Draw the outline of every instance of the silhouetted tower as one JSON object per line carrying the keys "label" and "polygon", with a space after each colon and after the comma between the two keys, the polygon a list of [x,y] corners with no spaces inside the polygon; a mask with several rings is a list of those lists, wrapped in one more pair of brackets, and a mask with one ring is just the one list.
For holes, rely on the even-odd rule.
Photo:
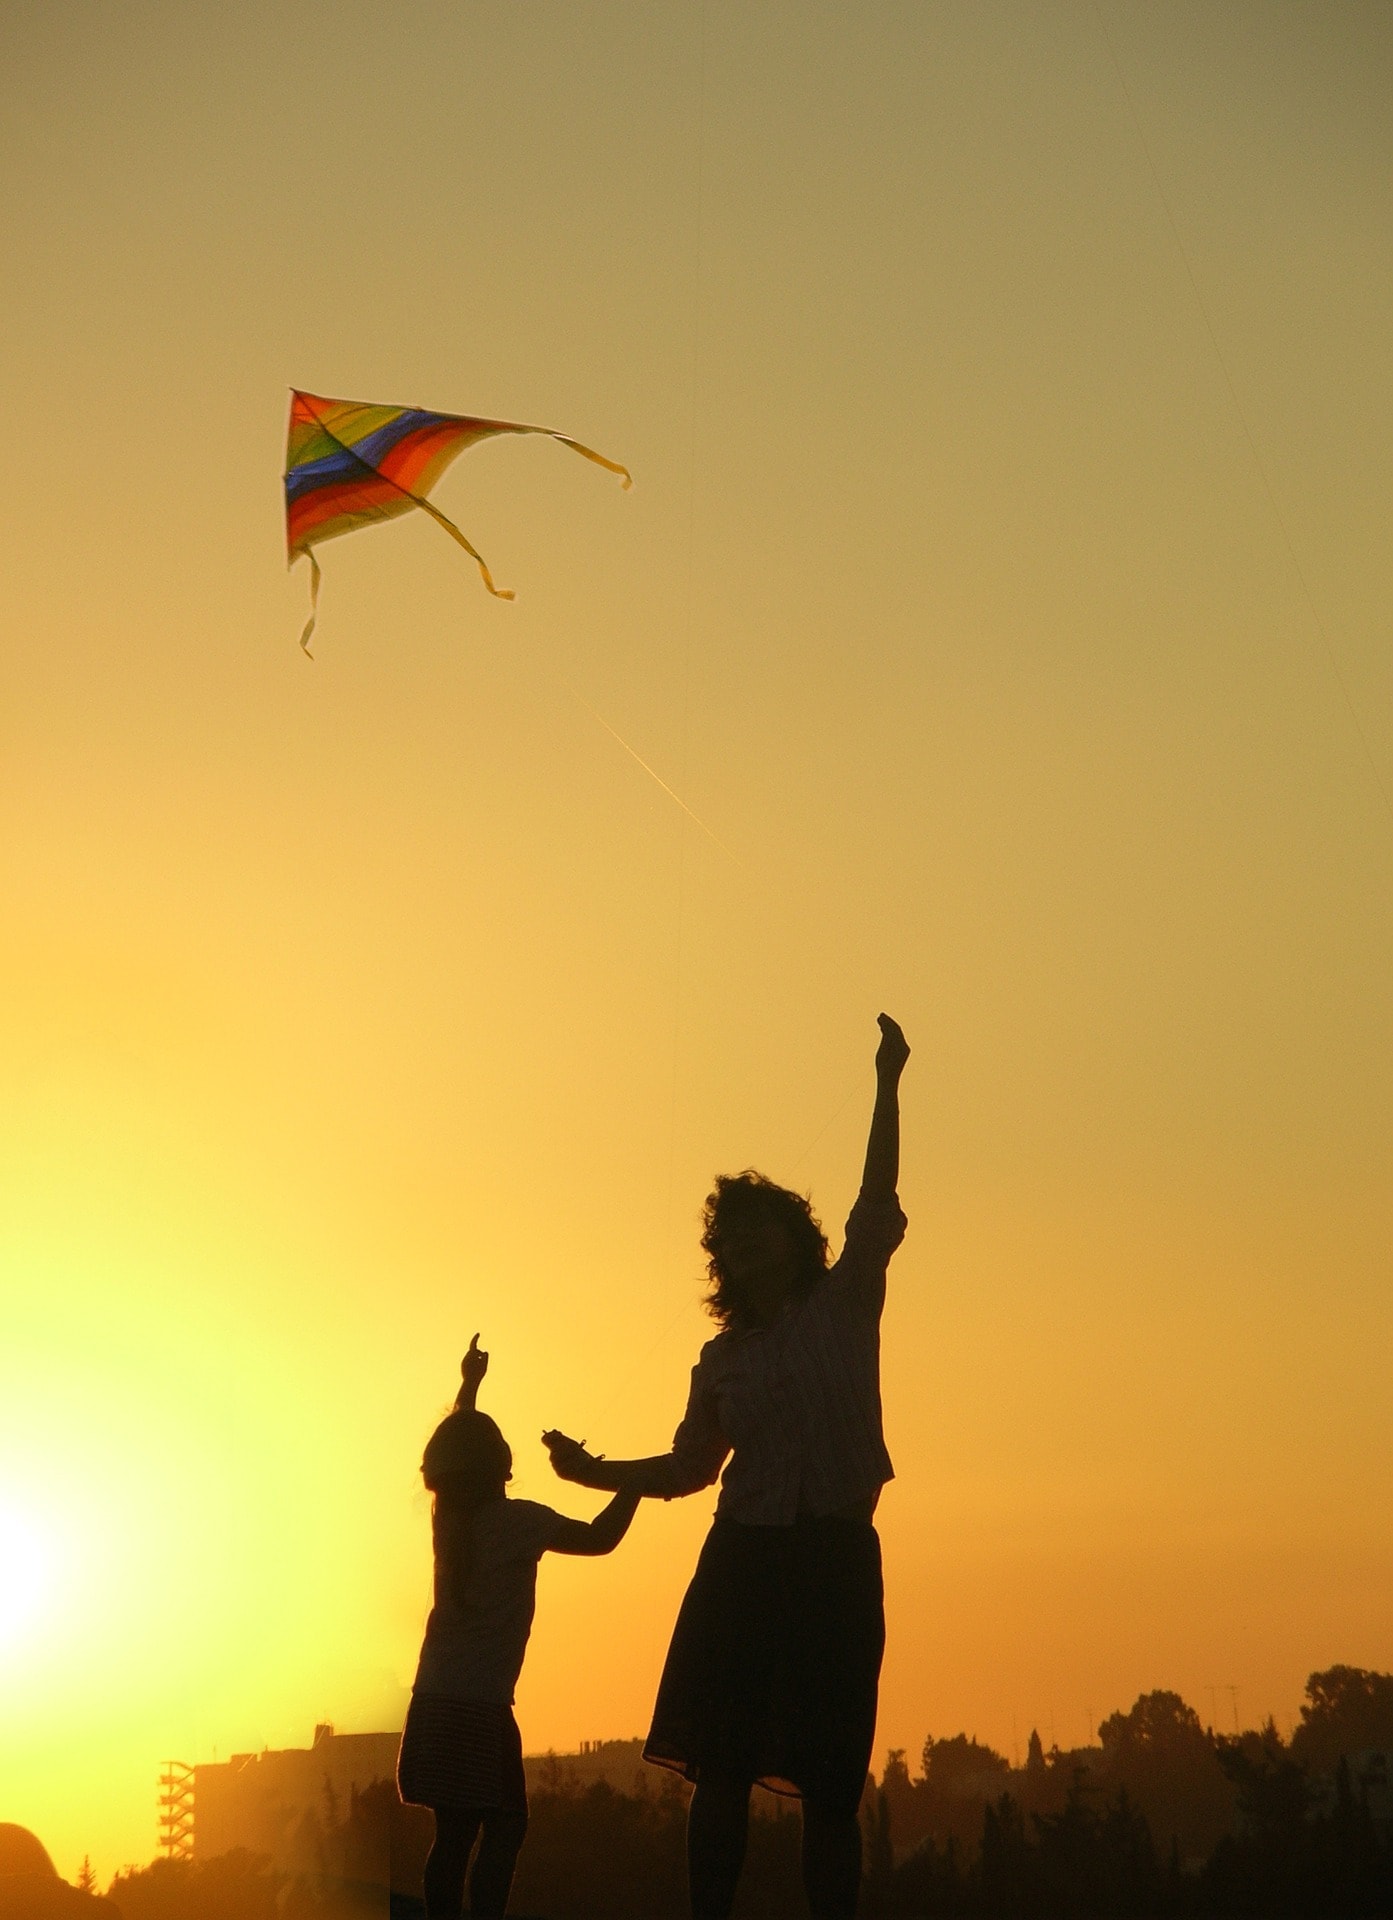
{"label": "silhouetted tower", "polygon": [[160,1849],[169,1859],[192,1859],[194,1844],[194,1768],[178,1761],[166,1761],[159,1778],[158,1819]]}

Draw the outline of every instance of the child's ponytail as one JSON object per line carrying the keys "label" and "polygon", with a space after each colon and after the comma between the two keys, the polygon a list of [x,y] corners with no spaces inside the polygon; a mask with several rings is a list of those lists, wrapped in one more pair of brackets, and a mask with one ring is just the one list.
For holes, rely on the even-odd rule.
{"label": "child's ponytail", "polygon": [[426,1448],[422,1464],[423,1481],[434,1497],[432,1523],[437,1579],[437,1602],[461,1599],[475,1560],[475,1517],[480,1507],[504,1497],[505,1484],[511,1477],[512,1455],[494,1420],[475,1409],[453,1411],[437,1428]]}

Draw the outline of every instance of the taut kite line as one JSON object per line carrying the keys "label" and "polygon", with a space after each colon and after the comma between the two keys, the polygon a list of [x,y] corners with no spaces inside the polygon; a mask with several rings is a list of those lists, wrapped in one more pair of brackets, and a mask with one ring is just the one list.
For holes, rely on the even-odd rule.
{"label": "taut kite line", "polygon": [[628,470],[567,435],[543,427],[433,412],[418,408],[376,405],[324,398],[296,390],[292,392],[285,474],[288,560],[306,555],[311,565],[311,614],[300,640],[305,652],[315,625],[321,574],[314,548],[323,541],[419,508],[429,515],[476,560],[486,588],[499,598],[513,599],[511,591],[497,588],[483,559],[459,529],[426,498],[449,464],[477,441],[500,434],[544,434],[621,477],[626,490],[632,483]]}

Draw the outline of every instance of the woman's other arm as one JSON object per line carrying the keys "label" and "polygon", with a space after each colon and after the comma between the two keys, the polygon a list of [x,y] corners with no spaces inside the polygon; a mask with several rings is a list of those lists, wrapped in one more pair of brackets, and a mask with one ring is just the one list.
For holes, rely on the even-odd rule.
{"label": "woman's other arm", "polygon": [[669,1499],[688,1494],[715,1483],[722,1460],[716,1460],[708,1472],[681,1459],[675,1452],[634,1460],[612,1460],[588,1452],[584,1445],[555,1429],[542,1435],[558,1477],[589,1488],[631,1494],[634,1498],[651,1497]]}
{"label": "woman's other arm", "polygon": [[554,1429],[541,1435],[558,1477],[599,1490],[635,1492],[638,1496],[670,1499],[684,1497],[714,1484],[731,1449],[722,1431],[701,1360],[693,1369],[687,1406],[669,1452],[641,1459],[613,1460],[589,1453],[583,1444]]}
{"label": "woman's other arm", "polygon": [[900,1138],[898,1084],[910,1051],[902,1030],[892,1018],[883,1013],[877,1017],[881,1035],[875,1059],[877,1089],[866,1153],[861,1192],[864,1198],[888,1200],[895,1195],[898,1183]]}

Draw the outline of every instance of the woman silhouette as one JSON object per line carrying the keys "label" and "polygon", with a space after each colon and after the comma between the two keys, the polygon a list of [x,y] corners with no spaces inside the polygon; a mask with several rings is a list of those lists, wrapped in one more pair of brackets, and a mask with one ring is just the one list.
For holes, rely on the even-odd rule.
{"label": "woman silhouette", "polygon": [[887,1264],[907,1224],[896,1195],[899,1151],[898,1082],[910,1051],[898,1024],[881,1014],[876,1096],[861,1192],[848,1220],[842,1256],[829,1267],[827,1242],[805,1199],[752,1172],[719,1177],[705,1207],[703,1239],[712,1287],[707,1306],[721,1329],[705,1346],[693,1371],[688,1405],[669,1452],[643,1460],[607,1461],[556,1430],[543,1436],[559,1476],[589,1487],[673,1499],[712,1485],[725,1466],[717,1512],[674,1628],[644,1755],[694,1782],[688,1822],[688,1870],[694,1920],[724,1920],[731,1910],[745,1851],[750,1790],[755,1783],[802,1798],[804,1884],[814,1920],[847,1920],[855,1913],[860,1877],[859,1804],[871,1757],[884,1629],[880,1550],[872,1519],[881,1487],[893,1475],[880,1424],[879,1333]]}

